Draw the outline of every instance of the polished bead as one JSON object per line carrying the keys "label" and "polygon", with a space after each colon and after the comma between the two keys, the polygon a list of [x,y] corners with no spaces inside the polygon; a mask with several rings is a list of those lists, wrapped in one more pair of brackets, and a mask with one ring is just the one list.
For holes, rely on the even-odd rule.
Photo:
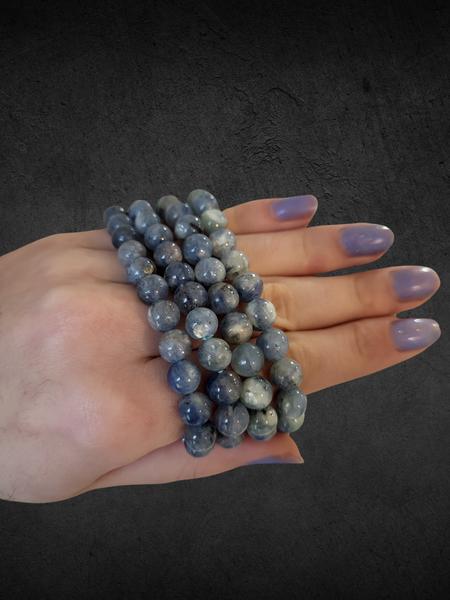
{"label": "polished bead", "polygon": [[104,211],[103,216],[103,220],[105,225],[107,226],[108,224],[109,219],[113,216],[119,214],[126,214],[124,208],[120,206],[116,205],[114,205],[109,207]]}
{"label": "polished bead", "polygon": [[136,258],[141,257],[146,257],[147,253],[147,249],[145,247],[142,243],[138,241],[133,239],[125,242],[119,247],[118,252],[118,257],[119,261],[124,267],[128,267]]}
{"label": "polished bead", "polygon": [[191,282],[195,281],[195,275],[193,270],[191,266],[184,262],[175,262],[169,264],[165,270],[164,277],[168,283],[169,287],[172,291],[176,290],[178,287],[184,283]]}
{"label": "polished bead", "polygon": [[247,409],[241,402],[237,402],[232,405],[226,406],[219,406],[216,411],[214,417],[214,422],[217,430],[224,435],[233,436],[239,435],[245,432],[249,423],[249,414]]}
{"label": "polished bead", "polygon": [[174,228],[177,221],[180,217],[190,214],[192,214],[192,209],[186,204],[180,202],[178,203],[174,203],[167,207],[165,211],[165,221],[168,226],[172,229]]}
{"label": "polished bead", "polygon": [[211,453],[214,447],[216,438],[216,430],[214,424],[210,421],[208,421],[200,426],[196,426],[186,425],[182,439],[184,443],[187,452],[192,456],[198,458],[204,457]]}
{"label": "polished bead", "polygon": [[289,342],[285,333],[278,329],[272,328],[264,331],[259,335],[256,341],[257,345],[263,352],[265,359],[272,362],[280,360],[285,357],[289,349]]}
{"label": "polished bead", "polygon": [[129,206],[128,210],[128,214],[130,218],[134,221],[138,215],[146,211],[150,211],[154,212],[149,202],[144,200],[136,200]]}
{"label": "polished bead", "polygon": [[183,422],[192,426],[200,426],[207,422],[210,418],[212,413],[212,403],[208,397],[204,394],[199,392],[194,392],[183,397],[180,401],[178,407],[178,413]]}
{"label": "polished bead", "polygon": [[174,363],[183,360],[188,359],[192,350],[192,342],[188,335],[183,331],[179,329],[168,330],[160,339],[158,345],[160,356],[168,362]]}
{"label": "polished bead", "polygon": [[150,226],[160,223],[161,221],[160,217],[153,211],[148,210],[139,214],[134,221],[134,225],[136,229],[141,235],[145,235],[145,233]]}
{"label": "polished bead", "polygon": [[276,321],[277,315],[275,307],[270,301],[261,298],[257,298],[246,305],[245,309],[245,313],[249,318],[255,330],[260,331],[266,330],[272,327]]}
{"label": "polished bead", "polygon": [[113,232],[119,227],[124,225],[128,225],[133,226],[133,223],[130,217],[125,213],[120,213],[114,215],[109,218],[107,227],[108,233],[112,236]]}
{"label": "polished bead", "polygon": [[192,310],[187,314],[185,322],[185,328],[190,337],[196,340],[206,341],[212,338],[218,329],[218,319],[215,313],[208,308],[200,307]]}
{"label": "polished bead", "polygon": [[173,241],[173,235],[171,230],[165,225],[161,223],[157,223],[150,226],[146,231],[144,237],[144,242],[147,248],[149,248],[152,252],[156,249],[159,244],[165,241]]}
{"label": "polished bead", "polygon": [[194,270],[197,281],[207,288],[216,283],[224,281],[225,275],[225,270],[224,266],[220,260],[213,257],[201,259],[195,266]]}
{"label": "polished bead", "polygon": [[161,332],[166,332],[176,328],[180,321],[180,312],[178,306],[173,302],[169,300],[160,300],[149,307],[147,317],[149,323],[154,330]]}
{"label": "polished bead", "polygon": [[208,209],[201,214],[201,221],[205,232],[208,236],[216,229],[223,228],[227,228],[227,220],[223,212],[217,209]]}
{"label": "polished bead", "polygon": [[223,371],[215,372],[208,378],[206,385],[206,389],[208,397],[219,406],[224,405],[230,405],[238,401],[239,399],[242,386],[242,382],[238,375],[232,371],[225,369]]}
{"label": "polished bead", "polygon": [[129,282],[135,286],[146,276],[153,274],[155,272],[156,266],[153,261],[148,258],[144,257],[138,257],[127,267],[126,271],[126,275]]}
{"label": "polished bead", "polygon": [[175,242],[171,241],[164,241],[157,246],[153,253],[153,259],[157,266],[164,269],[170,264],[176,262],[181,262],[183,257],[181,249]]}
{"label": "polished bead", "polygon": [[228,436],[224,435],[217,431],[216,443],[222,447],[226,449],[232,449],[238,447],[244,440],[245,436],[245,432],[239,435],[233,436]]}
{"label": "polished bead", "polygon": [[218,258],[222,258],[224,254],[232,250],[236,249],[237,242],[234,233],[229,230],[225,228],[218,228],[211,232],[209,238],[212,243],[214,256]]}
{"label": "polished bead", "polygon": [[204,341],[198,349],[198,359],[201,366],[210,371],[220,371],[226,368],[230,363],[232,355],[230,347],[226,341],[220,338],[211,338],[211,339]]}
{"label": "polished bead", "polygon": [[259,347],[249,342],[238,345],[233,351],[231,361],[231,365],[235,372],[244,377],[251,377],[257,375],[262,369],[264,365],[264,356]]}
{"label": "polished bead", "polygon": [[239,303],[239,297],[237,292],[231,284],[220,282],[213,285],[208,289],[209,303],[210,308],[217,314],[220,315],[228,314],[236,309]]}
{"label": "polished bead", "polygon": [[299,364],[293,360],[288,358],[284,358],[273,363],[270,370],[270,380],[274,386],[275,386],[280,390],[284,390],[288,391],[296,388],[300,385],[303,378],[302,370]]}
{"label": "polished bead", "polygon": [[186,395],[195,391],[199,385],[201,380],[201,373],[199,369],[195,364],[188,360],[182,360],[172,364],[167,373],[167,378],[169,385],[175,392]]}
{"label": "polished bead", "polygon": [[267,407],[271,403],[273,396],[273,388],[269,381],[263,377],[259,376],[254,376],[246,379],[243,382],[240,398],[242,403],[249,409],[260,410]]}
{"label": "polished bead", "polygon": [[253,326],[245,313],[237,312],[229,312],[222,320],[219,328],[221,336],[230,344],[234,345],[241,344],[248,341],[251,337],[253,333]]}
{"label": "polished bead", "polygon": [[199,189],[196,189],[189,194],[187,199],[187,203],[192,209],[195,215],[199,216],[205,211],[211,209],[219,209],[218,203],[215,197],[207,191]]}
{"label": "polished bead", "polygon": [[157,202],[155,208],[155,212],[163,219],[165,219],[165,210],[172,204],[181,202],[175,196],[171,195],[167,195],[160,198]]}
{"label": "polished bead", "polygon": [[186,238],[182,247],[183,255],[187,262],[193,265],[197,264],[202,258],[208,258],[212,256],[213,245],[209,238],[203,234],[193,234]]}
{"label": "polished bead", "polygon": [[177,288],[174,294],[174,300],[179,308],[181,313],[186,315],[195,308],[207,306],[208,302],[208,295],[206,290],[199,282],[186,282]]}
{"label": "polished bead", "polygon": [[249,423],[247,429],[248,434],[254,439],[258,441],[267,441],[276,434],[277,428],[278,416],[275,408],[269,405],[268,407],[260,410],[249,410]]}
{"label": "polished bead", "polygon": [[302,416],[306,410],[307,406],[307,397],[300,389],[296,388],[288,391],[284,390],[279,391],[277,395],[277,406],[276,406],[278,414],[290,419],[296,419]]}
{"label": "polished bead", "polygon": [[236,250],[232,250],[225,253],[221,258],[226,270],[226,279],[232,281],[239,275],[249,270],[249,265],[250,265],[248,257],[242,252]]}
{"label": "polished bead", "polygon": [[111,240],[114,246],[114,247],[118,248],[125,242],[129,240],[139,240],[140,236],[134,227],[129,225],[121,225],[115,229],[111,236]]}
{"label": "polished bead", "polygon": [[153,304],[160,300],[164,300],[168,297],[169,288],[167,283],[164,278],[156,274],[151,274],[141,279],[138,284],[136,290],[139,299],[146,304]]}
{"label": "polished bead", "polygon": [[184,240],[191,235],[203,232],[203,226],[201,222],[200,218],[194,215],[186,215],[179,218],[175,225],[174,231],[176,236],[179,240]]}
{"label": "polished bead", "polygon": [[263,282],[260,276],[252,272],[246,272],[239,275],[233,280],[233,284],[237,291],[241,302],[248,303],[253,300],[260,297],[263,291]]}
{"label": "polished bead", "polygon": [[303,424],[305,417],[305,412],[303,415],[297,418],[291,419],[287,417],[280,415],[278,419],[277,430],[281,433],[291,433],[297,431]]}

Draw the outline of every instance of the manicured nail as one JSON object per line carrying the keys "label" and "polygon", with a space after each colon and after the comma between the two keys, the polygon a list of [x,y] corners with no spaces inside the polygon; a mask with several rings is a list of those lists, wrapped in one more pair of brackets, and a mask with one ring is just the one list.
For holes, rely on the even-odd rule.
{"label": "manicured nail", "polygon": [[289,456],[283,456],[281,457],[267,457],[246,463],[244,466],[250,465],[261,464],[276,464],[274,463],[283,464],[301,464],[305,461],[303,459],[299,459],[295,457]]}
{"label": "manicured nail", "polygon": [[404,319],[391,324],[391,332],[395,344],[400,351],[413,350],[427,347],[437,341],[441,334],[441,331],[438,323],[432,319]]}
{"label": "manicured nail", "polygon": [[411,301],[421,299],[427,297],[437,290],[439,286],[439,277],[435,271],[426,267],[411,267],[411,268],[396,270],[393,274],[393,284],[394,290],[400,300],[405,301]]}
{"label": "manicured nail", "polygon": [[386,251],[394,242],[394,233],[388,227],[381,225],[363,225],[346,228],[341,233],[341,239],[346,251],[352,256],[358,256],[374,254]]}
{"label": "manicured nail", "polygon": [[312,215],[317,210],[318,203],[315,197],[311,195],[303,195],[279,200],[272,203],[271,205],[271,209],[275,217],[281,220],[289,220]]}

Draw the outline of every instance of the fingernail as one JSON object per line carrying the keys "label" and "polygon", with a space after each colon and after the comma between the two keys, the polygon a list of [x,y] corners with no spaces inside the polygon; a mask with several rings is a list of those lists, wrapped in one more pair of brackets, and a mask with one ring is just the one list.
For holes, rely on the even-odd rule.
{"label": "fingernail", "polygon": [[318,203],[315,197],[311,195],[303,195],[279,200],[272,203],[271,205],[271,209],[275,217],[281,220],[288,220],[308,216],[314,213],[317,209]]}
{"label": "fingernail", "polygon": [[362,225],[344,229],[341,233],[341,240],[348,254],[352,256],[357,256],[375,254],[386,251],[394,242],[394,234],[388,227],[381,225]]}
{"label": "fingernail", "polygon": [[283,456],[281,457],[267,457],[246,463],[244,466],[250,465],[261,464],[276,464],[274,463],[283,464],[301,464],[305,461],[296,457],[288,456]]}
{"label": "fingernail", "polygon": [[435,271],[426,267],[412,267],[410,268],[398,270],[393,273],[393,284],[394,290],[400,300],[405,301],[410,301],[424,298],[430,295],[438,289],[439,285],[439,277]]}
{"label": "fingernail", "polygon": [[391,332],[395,344],[400,351],[413,350],[427,347],[437,341],[441,334],[441,331],[438,323],[432,319],[404,319],[391,324]]}

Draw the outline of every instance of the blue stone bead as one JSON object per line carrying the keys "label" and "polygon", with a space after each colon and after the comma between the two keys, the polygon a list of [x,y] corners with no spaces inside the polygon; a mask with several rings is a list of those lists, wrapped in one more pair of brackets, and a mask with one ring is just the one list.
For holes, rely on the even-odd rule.
{"label": "blue stone bead", "polygon": [[263,377],[259,376],[253,376],[244,380],[240,397],[242,403],[249,409],[260,410],[270,405],[273,397],[273,388],[269,381]]}
{"label": "blue stone bead", "polygon": [[239,275],[249,270],[250,263],[248,257],[242,252],[236,250],[232,250],[225,253],[221,258],[226,270],[226,279],[232,281]]}
{"label": "blue stone bead", "polygon": [[[111,240],[114,246],[114,247],[118,248],[125,242],[129,240],[139,240],[140,236],[134,227],[129,225],[121,225],[115,229],[111,237]],[[110,221],[116,217],[112,217]]]}
{"label": "blue stone bead", "polygon": [[284,390],[288,391],[296,388],[300,385],[303,378],[303,373],[299,364],[293,360],[288,358],[284,358],[273,363],[270,372],[270,380],[274,386],[275,386],[280,390]]}
{"label": "blue stone bead", "polygon": [[159,341],[158,347],[160,355],[166,362],[175,363],[181,360],[189,359],[192,349],[192,343],[188,335],[183,331],[179,329],[172,329],[163,334]]}
{"label": "blue stone bead", "polygon": [[233,284],[237,291],[241,302],[248,303],[255,299],[260,297],[263,291],[263,282],[260,276],[252,272],[247,272],[239,275],[233,280]]}
{"label": "blue stone bead", "polygon": [[159,244],[165,241],[173,241],[173,235],[171,230],[165,225],[161,223],[157,223],[150,226],[146,231],[144,237],[144,242],[147,248],[149,248],[152,252],[156,249]]}
{"label": "blue stone bead", "polygon": [[108,224],[109,219],[113,216],[119,214],[126,214],[124,208],[117,205],[116,205],[108,207],[104,212],[103,215],[103,220],[105,225],[107,226]]}
{"label": "blue stone bead", "polygon": [[232,353],[228,343],[220,338],[211,338],[211,339],[204,341],[198,349],[198,359],[201,366],[210,371],[216,372],[225,369],[230,364]]}
{"label": "blue stone bead", "polygon": [[233,436],[228,436],[224,435],[217,431],[216,443],[222,447],[226,449],[232,449],[238,447],[244,441],[245,437],[245,432],[239,435]]}
{"label": "blue stone bead", "polygon": [[253,333],[253,326],[245,313],[237,312],[229,312],[221,321],[219,329],[221,336],[230,344],[234,345],[241,344],[248,341],[251,337]]}
{"label": "blue stone bead", "polygon": [[212,244],[209,238],[203,234],[193,234],[185,239],[182,249],[184,257],[188,263],[195,265],[202,259],[211,257],[213,248]]}
{"label": "blue stone bead", "polygon": [[303,424],[305,417],[304,413],[303,415],[297,418],[293,419],[283,416],[279,416],[277,426],[277,430],[281,433],[291,433],[297,431]]}
{"label": "blue stone bead", "polygon": [[128,281],[135,286],[146,276],[153,274],[155,272],[156,266],[149,258],[143,257],[138,257],[127,267],[126,274]]}
{"label": "blue stone bead", "polygon": [[164,300],[167,298],[169,291],[169,287],[164,278],[156,274],[151,274],[141,279],[136,287],[138,298],[143,302],[150,305],[155,303],[160,300]]}
{"label": "blue stone bead", "polygon": [[204,457],[211,453],[214,447],[216,438],[216,430],[214,425],[211,421],[207,421],[206,423],[200,426],[196,426],[186,425],[186,426],[182,440],[183,441],[187,452],[192,456],[198,458]]}
{"label": "blue stone bead", "polygon": [[285,357],[289,349],[289,342],[285,333],[278,329],[272,328],[264,331],[259,335],[256,341],[257,345],[262,351],[266,360],[274,362],[280,360]]}
{"label": "blue stone bead", "polygon": [[171,365],[167,374],[167,379],[170,387],[176,392],[185,395],[189,394],[195,391],[201,382],[201,373],[198,367],[190,361],[186,360],[181,360]]}
{"label": "blue stone bead", "polygon": [[219,406],[214,415],[214,422],[217,430],[224,435],[231,436],[239,435],[245,432],[249,423],[249,414],[247,409],[241,402],[237,402],[232,405],[226,406]]}
{"label": "blue stone bead", "polygon": [[275,407],[269,406],[260,410],[249,410],[249,423],[247,429],[248,434],[254,439],[258,441],[267,441],[276,434],[277,429],[278,417]]}
{"label": "blue stone bead", "polygon": [[201,307],[199,308],[195,308],[187,314],[185,322],[185,328],[190,337],[196,340],[206,341],[212,338],[218,329],[218,319],[215,313],[208,308]]}
{"label": "blue stone bead", "polygon": [[161,218],[165,220],[165,210],[171,205],[180,202],[177,197],[171,195],[167,195],[160,198],[157,202],[155,207],[155,211]]}
{"label": "blue stone bead", "polygon": [[170,228],[173,229],[178,219],[185,215],[192,214],[192,209],[186,204],[180,202],[178,203],[174,203],[167,207],[165,211],[165,221]]}
{"label": "blue stone bead", "polygon": [[157,266],[164,269],[170,264],[176,262],[181,262],[183,257],[181,249],[175,242],[171,241],[164,241],[157,246],[153,253],[153,259]]}
{"label": "blue stone bead", "polygon": [[149,323],[154,330],[161,332],[166,332],[176,328],[180,321],[180,312],[176,304],[169,300],[160,300],[149,307],[147,317]]}
{"label": "blue stone bead", "polygon": [[192,215],[186,215],[179,218],[175,225],[174,231],[176,236],[179,240],[184,240],[191,235],[203,232],[203,226],[201,221],[198,216]]}
{"label": "blue stone bead", "polygon": [[210,308],[217,314],[220,315],[228,314],[236,309],[239,303],[239,296],[235,288],[231,284],[220,282],[211,286],[208,291],[209,303]]}
{"label": "blue stone bead", "polygon": [[136,229],[141,235],[145,235],[145,233],[149,227],[155,224],[161,223],[161,219],[155,212],[147,210],[139,214],[134,221],[134,225]]}
{"label": "blue stone bead", "polygon": [[208,397],[204,394],[199,392],[194,392],[183,397],[179,403],[178,408],[178,412],[180,417],[185,424],[193,426],[200,426],[207,422],[210,418],[212,413],[212,403]]}
{"label": "blue stone bead", "polygon": [[277,398],[277,410],[279,417],[282,416],[291,419],[296,419],[302,416],[306,410],[307,406],[307,397],[300,389],[296,388],[289,391],[283,390],[278,393]]}
{"label": "blue stone bead", "polygon": [[201,216],[201,221],[205,232],[208,236],[216,229],[223,228],[227,228],[227,220],[223,212],[217,209],[210,209],[203,212]]}
{"label": "blue stone bead", "polygon": [[150,204],[150,203],[144,200],[136,200],[129,206],[128,213],[129,217],[135,222],[136,217],[145,211],[153,211],[153,209]]}
{"label": "blue stone bead", "polygon": [[224,266],[220,260],[213,257],[201,259],[195,266],[194,270],[197,281],[207,288],[216,283],[224,281],[225,275],[225,270]]}
{"label": "blue stone bead", "polygon": [[186,315],[195,308],[207,306],[208,302],[208,295],[206,290],[199,282],[186,282],[177,288],[174,294],[174,300],[179,308],[181,313]]}
{"label": "blue stone bead", "polygon": [[262,369],[264,365],[264,356],[259,347],[249,342],[238,345],[233,351],[231,361],[231,365],[235,372],[244,377],[251,377],[257,375]]}
{"label": "blue stone bead", "polygon": [[225,228],[219,228],[210,233],[209,239],[212,243],[214,257],[221,258],[228,252],[236,249],[237,241],[234,233],[229,230]]}
{"label": "blue stone bead", "polygon": [[164,277],[168,283],[170,289],[174,291],[180,286],[185,283],[195,281],[195,275],[193,270],[191,266],[186,263],[182,262],[175,262],[169,264],[165,270]]}
{"label": "blue stone bead", "polygon": [[219,406],[231,405],[239,400],[242,387],[242,382],[238,375],[232,371],[225,369],[225,370],[213,373],[208,379],[206,385],[206,389],[208,397]]}
{"label": "blue stone bead", "polygon": [[274,305],[268,300],[260,298],[257,298],[246,305],[245,309],[245,313],[249,318],[255,330],[260,331],[270,329],[274,324],[277,317],[277,313]]}
{"label": "blue stone bead", "polygon": [[199,189],[195,189],[188,195],[187,202],[188,204],[196,215],[199,216],[205,211],[211,209],[219,209],[218,203],[215,197],[207,191]]}
{"label": "blue stone bead", "polygon": [[120,213],[110,217],[107,225],[108,233],[112,236],[115,230],[120,226],[126,225],[133,226],[133,223],[129,216],[125,213]]}
{"label": "blue stone bead", "polygon": [[119,247],[118,252],[118,257],[119,261],[123,266],[127,268],[133,261],[139,257],[146,257],[147,253],[147,249],[145,247],[142,243],[138,241],[133,239],[125,242]]}

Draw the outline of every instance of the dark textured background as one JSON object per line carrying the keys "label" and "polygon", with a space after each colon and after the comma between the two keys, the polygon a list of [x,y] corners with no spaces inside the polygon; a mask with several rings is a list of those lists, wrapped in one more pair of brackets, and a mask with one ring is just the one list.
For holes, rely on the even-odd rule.
{"label": "dark textured background", "polygon": [[94,491],[61,503],[38,505],[0,502],[0,590],[5,598],[326,598],[440,598],[449,588],[449,345],[448,336],[449,252],[450,10],[447,0],[415,2],[216,0],[58,2],[4,0],[0,1],[0,254],[54,233],[101,228],[104,208],[143,197],[154,203],[164,193],[184,197],[194,188],[203,187],[216,195],[222,208],[254,199],[312,193],[320,200],[312,225],[365,222],[387,225],[396,233],[395,245],[376,263],[337,273],[399,265],[423,265],[437,270],[443,284],[434,298],[405,316],[436,318],[443,331],[441,339],[425,353],[385,371],[311,395],[305,426],[294,434],[306,464],[250,466],[211,478],[153,487],[139,486]]}

